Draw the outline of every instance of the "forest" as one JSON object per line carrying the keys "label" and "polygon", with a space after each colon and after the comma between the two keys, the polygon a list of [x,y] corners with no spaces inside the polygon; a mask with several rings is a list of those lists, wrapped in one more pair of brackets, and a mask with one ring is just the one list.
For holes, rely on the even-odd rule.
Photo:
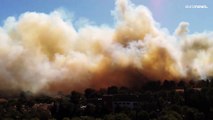
{"label": "forest", "polygon": [[2,120],[72,120],[213,120],[213,80],[204,80],[176,81],[166,80],[162,82],[158,81],[149,81],[145,83],[142,87],[138,88],[130,88],[123,86],[110,86],[107,88],[102,88],[97,90],[92,88],[88,88],[81,92],[75,91],[71,91],[70,94],[65,94],[59,91],[55,96],[50,96],[43,94],[39,94],[35,95],[28,91],[23,91],[16,95],[12,96],[8,96],[4,94],[0,94],[0,115]]}

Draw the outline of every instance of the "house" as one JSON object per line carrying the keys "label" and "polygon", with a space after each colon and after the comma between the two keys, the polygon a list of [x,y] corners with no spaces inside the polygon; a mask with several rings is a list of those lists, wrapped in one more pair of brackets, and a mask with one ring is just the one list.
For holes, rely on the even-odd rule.
{"label": "house", "polygon": [[119,95],[115,95],[113,96],[112,107],[114,112],[115,110],[115,109],[119,107],[120,108],[124,108],[124,107],[126,108],[133,109],[137,107],[139,103],[139,99],[138,96],[134,95],[130,95],[120,94],[122,95],[117,94]]}
{"label": "house", "polygon": [[8,100],[4,98],[0,98],[0,104],[3,104],[8,102]]}
{"label": "house", "polygon": [[[185,92],[185,89],[175,89],[175,93],[176,92],[181,94]],[[192,90],[197,91],[201,91],[203,89],[199,88],[191,88]]]}
{"label": "house", "polygon": [[184,93],[184,89],[175,89],[175,93],[176,92],[180,94],[183,94]]}
{"label": "house", "polygon": [[104,107],[105,108],[107,109],[105,110],[111,112],[113,109],[113,104],[112,106],[113,100],[113,95],[103,95],[102,99]]}

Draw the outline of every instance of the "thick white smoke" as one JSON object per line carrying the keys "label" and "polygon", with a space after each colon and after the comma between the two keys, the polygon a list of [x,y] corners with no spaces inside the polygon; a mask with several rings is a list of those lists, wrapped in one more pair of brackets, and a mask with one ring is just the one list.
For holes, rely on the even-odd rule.
{"label": "thick white smoke", "polygon": [[86,25],[78,29],[74,28],[71,22],[63,19],[65,14],[55,11],[49,14],[30,12],[23,13],[19,18],[9,17],[0,29],[0,90],[29,90],[35,93],[42,92],[53,93],[59,91],[63,91],[67,92],[73,89],[80,90],[87,87],[93,87],[97,88],[112,85],[129,85],[140,84],[144,81],[153,79],[158,80],[163,80],[193,79],[205,78],[213,75],[213,33],[205,33],[188,34],[188,23],[184,22],[180,24],[174,34],[168,33],[166,29],[160,28],[157,22],[153,18],[149,10],[144,5],[136,6],[127,0],[116,0],[116,7],[113,13],[116,20],[115,27]]}

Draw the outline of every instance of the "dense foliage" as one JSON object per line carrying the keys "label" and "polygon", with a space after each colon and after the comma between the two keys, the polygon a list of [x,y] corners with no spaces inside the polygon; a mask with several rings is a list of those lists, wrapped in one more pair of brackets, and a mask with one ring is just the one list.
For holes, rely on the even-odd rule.
{"label": "dense foliage", "polygon": [[[60,92],[57,96],[37,95],[33,95],[29,92],[21,92],[19,96],[13,97],[5,97],[1,94],[2,98],[0,100],[0,119],[11,120],[15,119],[38,120],[49,120],[47,119],[55,120],[53,119],[60,120],[213,120],[213,81],[209,80],[191,81],[187,82],[181,81],[176,82],[174,81],[167,81],[162,82],[156,81],[150,81],[146,83],[140,88],[132,88],[112,86],[106,89],[95,90],[91,88],[85,89],[84,93],[73,91],[69,94],[65,95]],[[132,108],[126,107],[118,106],[114,108],[110,108],[110,104],[106,104],[106,101],[104,100],[104,96],[110,96],[112,97],[117,95],[136,96],[137,98],[137,105]]]}

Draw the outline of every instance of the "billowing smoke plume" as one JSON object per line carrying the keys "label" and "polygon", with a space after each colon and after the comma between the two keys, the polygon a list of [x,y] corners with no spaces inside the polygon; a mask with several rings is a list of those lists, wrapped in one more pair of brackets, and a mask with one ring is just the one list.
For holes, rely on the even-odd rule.
{"label": "billowing smoke plume", "polygon": [[188,23],[181,23],[174,34],[169,33],[166,29],[160,28],[158,23],[154,20],[149,10],[143,6],[136,6],[127,0],[117,0],[115,9],[113,12],[116,22],[114,27],[102,26],[96,26],[87,24],[82,27],[75,29],[70,21],[66,19],[66,15],[56,11],[49,14],[30,12],[23,13],[18,19],[11,17],[7,18],[4,24],[0,29],[0,90],[29,90],[35,93],[43,91],[49,93],[53,93],[59,91],[69,91],[75,89],[80,90],[89,87],[99,88],[111,85],[123,85],[130,86],[139,85],[148,80],[163,80],[194,79],[205,78],[213,75],[213,33],[198,33],[190,35],[188,32]]}

